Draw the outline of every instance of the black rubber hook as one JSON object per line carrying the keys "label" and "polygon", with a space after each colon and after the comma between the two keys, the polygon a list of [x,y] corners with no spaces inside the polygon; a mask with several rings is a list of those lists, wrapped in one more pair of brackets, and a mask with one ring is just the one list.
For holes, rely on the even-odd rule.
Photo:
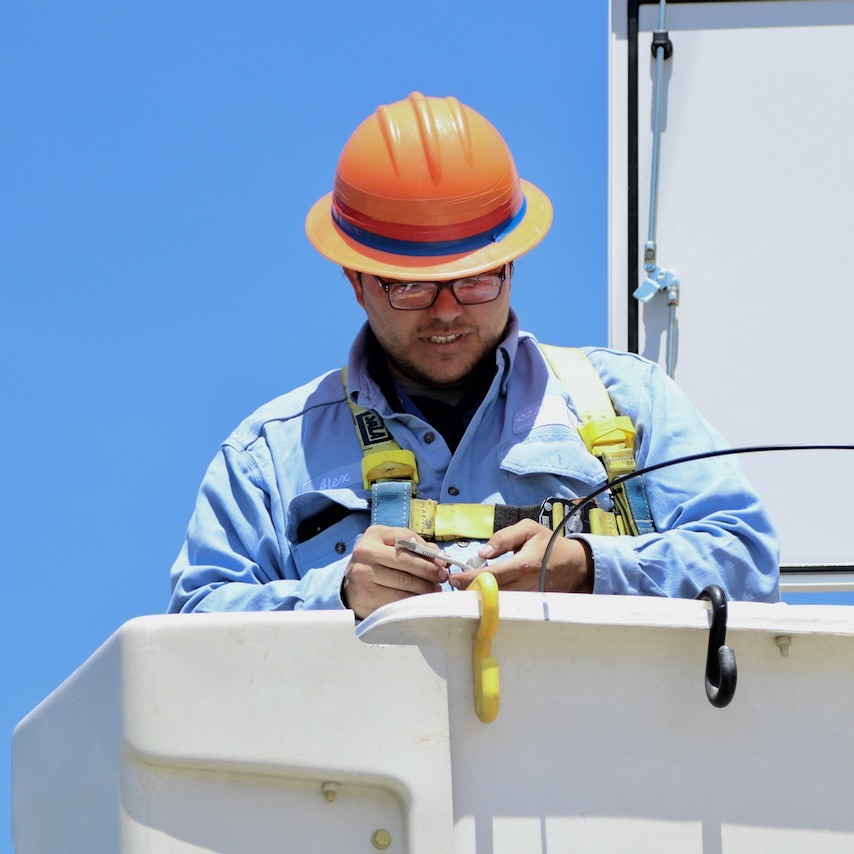
{"label": "black rubber hook", "polygon": [[705,682],[706,693],[710,703],[717,708],[722,708],[728,705],[734,696],[737,680],[737,668],[734,650],[725,645],[727,614],[727,598],[722,588],[716,585],[709,585],[700,592],[696,599],[709,599],[712,607],[712,616],[706,665]]}

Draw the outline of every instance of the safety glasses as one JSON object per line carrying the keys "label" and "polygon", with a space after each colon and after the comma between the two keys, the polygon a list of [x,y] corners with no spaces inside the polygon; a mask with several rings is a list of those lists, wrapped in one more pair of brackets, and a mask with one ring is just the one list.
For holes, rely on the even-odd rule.
{"label": "safety glasses", "polygon": [[385,292],[392,308],[399,310],[419,310],[428,308],[434,304],[441,290],[449,289],[461,305],[473,305],[487,303],[496,300],[501,292],[504,280],[512,275],[512,262],[507,264],[498,272],[493,271],[449,281],[413,281],[385,280],[377,276],[373,276]]}

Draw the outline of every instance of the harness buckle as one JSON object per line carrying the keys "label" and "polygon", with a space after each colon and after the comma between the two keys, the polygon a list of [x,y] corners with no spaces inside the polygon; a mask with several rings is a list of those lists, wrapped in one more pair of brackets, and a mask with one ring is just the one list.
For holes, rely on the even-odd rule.
{"label": "harness buckle", "polygon": [[[537,522],[553,531],[556,530],[565,517],[572,513],[580,502],[580,499],[574,499],[551,497],[542,502]],[[575,516],[565,528],[564,533],[566,535],[578,533],[589,532],[588,512],[584,512],[579,516]]]}
{"label": "harness buckle", "polygon": [[363,486],[369,491],[374,483],[381,480],[411,480],[413,487],[418,484],[418,477],[417,466],[414,452],[406,449],[375,451],[364,454],[362,461]]}
{"label": "harness buckle", "polygon": [[636,431],[629,416],[615,416],[614,418],[596,419],[582,425],[578,429],[579,434],[590,452],[598,456],[601,455],[601,449],[605,446],[624,445],[632,449]]}

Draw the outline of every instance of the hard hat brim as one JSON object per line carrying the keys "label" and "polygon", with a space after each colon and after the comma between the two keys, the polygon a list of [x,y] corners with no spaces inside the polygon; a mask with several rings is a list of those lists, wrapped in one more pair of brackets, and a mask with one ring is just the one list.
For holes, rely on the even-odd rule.
{"label": "hard hat brim", "polygon": [[345,268],[395,279],[423,280],[446,279],[471,275],[498,267],[533,249],[546,235],[551,225],[553,214],[551,203],[546,195],[530,182],[520,180],[521,186],[526,202],[525,214],[512,230],[503,235],[500,239],[481,248],[458,253],[426,256],[395,254],[366,246],[343,232],[332,219],[332,193],[325,195],[311,209],[305,221],[306,233],[310,242],[323,256]]}

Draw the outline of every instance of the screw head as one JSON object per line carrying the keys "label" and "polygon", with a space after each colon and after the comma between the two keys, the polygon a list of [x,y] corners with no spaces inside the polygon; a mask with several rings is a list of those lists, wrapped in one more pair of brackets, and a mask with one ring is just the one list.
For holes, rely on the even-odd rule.
{"label": "screw head", "polygon": [[385,850],[391,845],[391,835],[386,829],[378,829],[373,834],[371,838],[372,845],[379,850]]}

